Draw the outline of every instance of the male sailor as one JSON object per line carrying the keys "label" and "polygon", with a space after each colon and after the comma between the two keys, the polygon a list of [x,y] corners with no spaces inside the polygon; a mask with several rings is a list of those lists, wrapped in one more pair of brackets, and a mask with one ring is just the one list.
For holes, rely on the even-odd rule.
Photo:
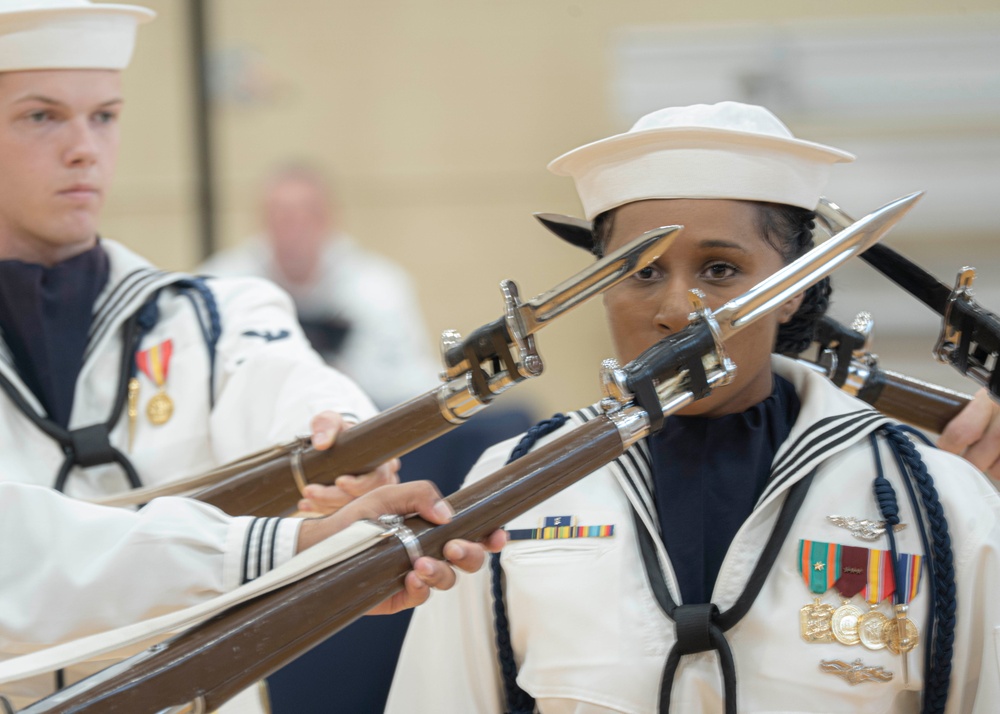
{"label": "male sailor", "polygon": [[[141,486],[160,485],[310,431],[316,448],[327,448],[344,425],[370,416],[375,409],[354,382],[324,364],[304,340],[287,294],[258,279],[207,280],[159,270],[124,246],[98,235],[99,218],[114,171],[119,143],[119,120],[124,106],[121,74],[131,58],[138,25],[151,20],[155,13],[138,6],[93,4],[88,0],[7,0],[0,8],[0,356],[0,480],[28,482],[82,498],[102,496]],[[226,536],[253,566],[240,569],[238,581],[249,580],[293,555],[299,527],[295,520],[238,520]],[[373,487],[397,480],[393,463],[362,479],[346,478],[323,492],[336,506]],[[131,597],[129,582],[108,581],[105,597],[109,604]],[[145,586],[167,588],[178,574],[166,567],[151,574]],[[57,682],[51,676],[30,694],[45,695]]]}

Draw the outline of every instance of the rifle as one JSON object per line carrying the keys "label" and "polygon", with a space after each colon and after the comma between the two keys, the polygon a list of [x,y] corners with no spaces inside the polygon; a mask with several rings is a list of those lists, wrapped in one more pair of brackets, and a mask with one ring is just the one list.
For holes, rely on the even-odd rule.
{"label": "rifle", "polygon": [[505,315],[462,338],[457,331],[445,330],[441,343],[444,368],[442,385],[379,414],[342,433],[330,449],[318,452],[305,438],[215,472],[216,482],[193,496],[234,515],[277,516],[291,512],[307,483],[332,484],[340,475],[368,473],[382,463],[405,454],[459,426],[512,386],[542,373],[543,364],[535,346],[534,334],[558,317],[652,263],[669,248],[681,228],[674,226],[653,229],[548,291],[522,303],[516,284],[506,279],[501,284]]}
{"label": "rifle", "polygon": [[693,320],[685,329],[664,338],[622,369],[611,359],[603,364],[604,414],[497,471],[493,475],[448,497],[456,516],[447,524],[436,527],[417,517],[405,519],[406,537],[389,538],[346,561],[296,583],[250,601],[187,632],[63,690],[25,709],[23,714],[81,714],[86,712],[205,711],[219,706],[232,695],[287,663],[358,617],[397,590],[411,565],[408,551],[416,540],[422,552],[439,558],[445,542],[454,538],[479,539],[624,453],[628,447],[661,427],[666,417],[732,380],[736,368],[725,352],[725,339],[833,271],[847,259],[881,238],[920,197],[915,194],[887,204],[712,313],[703,303],[699,291],[692,291]]}
{"label": "rifle", "polygon": [[863,312],[856,317],[850,329],[829,317],[822,318],[817,324],[815,339],[818,349],[814,361],[799,358],[799,362],[828,377],[841,389],[871,405],[883,413],[922,428],[941,433],[944,428],[971,400],[971,396],[885,369],[879,365],[877,356],[871,353],[870,346],[874,323],[870,314]]}

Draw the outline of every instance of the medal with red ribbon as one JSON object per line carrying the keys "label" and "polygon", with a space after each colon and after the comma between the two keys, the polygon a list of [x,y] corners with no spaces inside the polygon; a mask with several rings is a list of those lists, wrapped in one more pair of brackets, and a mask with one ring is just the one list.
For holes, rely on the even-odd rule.
{"label": "medal with red ribbon", "polygon": [[831,629],[836,640],[846,645],[855,645],[859,643],[858,623],[863,614],[862,610],[851,603],[851,598],[867,586],[867,575],[869,555],[867,549],[855,546],[841,546],[841,575],[834,584],[843,600],[842,605],[835,610],[831,619]]}
{"label": "medal with red ribbon", "polygon": [[164,386],[168,375],[170,361],[172,353],[172,340],[167,340],[157,345],[136,353],[136,362],[139,369],[158,387],[158,392],[152,396],[147,404],[146,413],[151,424],[159,426],[166,423],[171,418],[174,407],[172,399],[166,394]]}

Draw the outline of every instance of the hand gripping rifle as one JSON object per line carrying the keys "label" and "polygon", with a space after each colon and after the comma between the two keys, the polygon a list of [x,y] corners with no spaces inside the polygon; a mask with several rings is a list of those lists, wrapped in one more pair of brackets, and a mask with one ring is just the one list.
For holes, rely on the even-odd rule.
{"label": "hand gripping rifle", "polygon": [[862,312],[855,319],[850,329],[826,315],[818,322],[815,337],[818,347],[814,361],[799,358],[799,362],[828,377],[840,388],[864,401],[883,413],[919,427],[941,433],[944,428],[971,400],[971,396],[885,369],[880,366],[876,355],[871,353],[870,346],[874,322],[868,313]]}
{"label": "hand gripping rifle", "polygon": [[516,284],[506,279],[501,284],[505,307],[504,316],[477,329],[464,339],[454,330],[442,334],[443,384],[413,399],[381,413],[340,434],[330,450],[318,451],[305,439],[225,468],[225,475],[216,483],[193,496],[234,515],[274,516],[287,514],[294,508],[302,489],[309,483],[332,484],[340,475],[368,473],[387,460],[403,455],[453,429],[490,404],[495,397],[521,381],[541,374],[543,365],[534,343],[534,334],[561,315],[647,266],[665,253],[682,227],[672,226],[652,230],[546,292],[524,303],[520,300]]}
{"label": "hand gripping rifle", "polygon": [[405,519],[406,538],[387,538],[350,559],[282,589],[256,598],[145,652],[67,688],[25,709],[22,714],[209,711],[338,631],[401,588],[415,540],[424,554],[440,557],[444,544],[453,538],[479,539],[624,453],[629,446],[661,427],[665,417],[731,380],[736,368],[724,351],[725,339],[819,280],[882,237],[920,197],[914,194],[885,205],[712,313],[694,294],[692,321],[685,329],[668,336],[622,368],[607,360],[602,375],[605,413],[447,498],[456,514],[450,523],[436,527],[415,516]]}
{"label": "hand gripping rifle", "polygon": [[[929,307],[942,317],[942,329],[933,353],[936,359],[952,366],[962,374],[987,387],[994,398],[1000,399],[1000,317],[977,304],[973,297],[972,284],[975,277],[975,268],[965,267],[960,270],[954,289],[948,286],[893,249],[883,245],[876,245],[862,256],[863,260]],[[815,212],[835,232],[851,224],[852,220],[841,208],[827,199],[822,198]]]}

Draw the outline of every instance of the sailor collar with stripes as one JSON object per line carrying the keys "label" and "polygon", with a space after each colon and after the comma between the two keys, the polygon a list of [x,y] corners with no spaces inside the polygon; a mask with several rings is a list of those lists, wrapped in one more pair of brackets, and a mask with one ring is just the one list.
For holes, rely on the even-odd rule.
{"label": "sailor collar with stripes", "polygon": [[[800,366],[790,359],[775,355],[771,358],[773,371],[793,383],[801,402],[799,415],[789,435],[776,452],[768,482],[754,509],[755,513],[782,499],[789,488],[814,470],[820,463],[864,439],[873,431],[890,420],[866,404],[833,387],[826,378]],[[644,438],[609,465],[639,519],[652,538],[661,570],[672,597],[680,603],[680,593],[660,532],[654,497],[654,485],[649,448]],[[598,406],[594,405],[572,413],[570,417],[575,426],[591,420],[602,413]],[[713,602],[723,609],[731,606],[742,590],[736,589],[729,592],[717,592]]]}
{"label": "sailor collar with stripes", "polygon": [[[82,376],[93,356],[100,353],[105,344],[117,335],[121,326],[145,301],[150,295],[165,286],[192,277],[187,274],[164,271],[156,268],[143,258],[122,245],[113,241],[101,238],[101,244],[109,259],[109,274],[107,282],[95,301],[92,320],[83,357]],[[0,369],[38,414],[42,414],[44,410],[36,397],[21,379],[14,365],[10,350],[0,333]]]}

